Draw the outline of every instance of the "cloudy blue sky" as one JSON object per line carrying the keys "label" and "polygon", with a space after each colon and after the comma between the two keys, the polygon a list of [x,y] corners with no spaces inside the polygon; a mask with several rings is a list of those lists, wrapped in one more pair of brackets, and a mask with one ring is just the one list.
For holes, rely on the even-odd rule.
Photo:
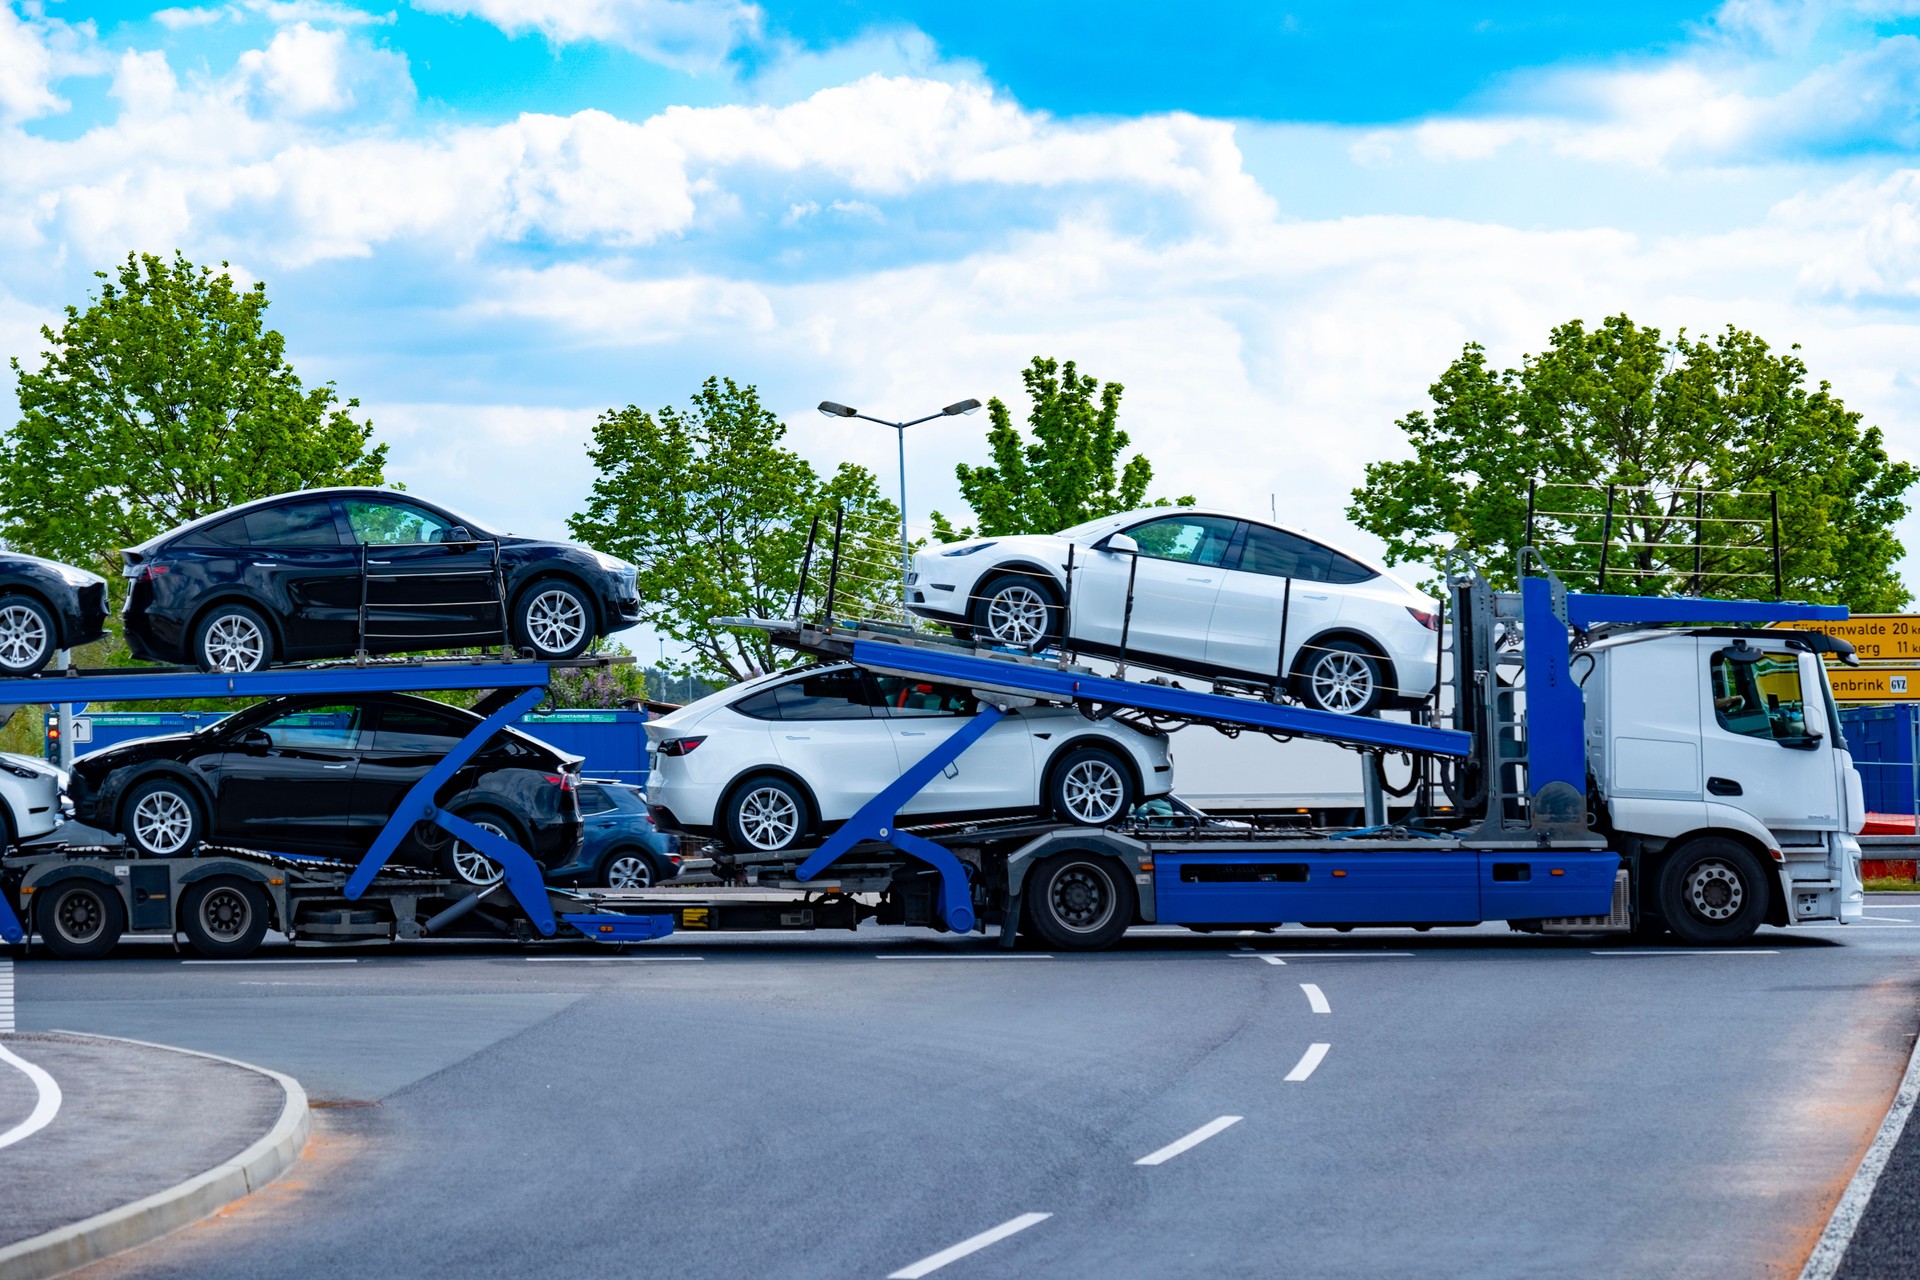
{"label": "cloudy blue sky", "polygon": [[[523,532],[559,532],[591,483],[582,445],[600,408],[679,401],[710,372],[758,383],[816,461],[859,460],[892,477],[891,433],[814,414],[822,397],[905,417],[969,395],[1018,398],[1018,368],[1034,353],[1058,354],[1128,386],[1123,421],[1160,467],[1163,490],[1264,510],[1365,546],[1338,514],[1365,461],[1397,450],[1394,422],[1469,338],[1513,362],[1560,320],[1626,311],[1643,323],[1698,332],[1734,323],[1791,344],[1910,459],[1920,452],[1920,0],[1410,4],[1280,3],[1195,5],[828,0],[802,5],[721,0],[252,0],[196,5],[0,0],[0,352],[34,357],[37,328],[129,250],[181,251],[265,280],[299,370],[361,399],[394,452],[396,478]],[[912,512],[957,507],[952,466],[979,455],[984,416],[919,427],[909,441]]]}

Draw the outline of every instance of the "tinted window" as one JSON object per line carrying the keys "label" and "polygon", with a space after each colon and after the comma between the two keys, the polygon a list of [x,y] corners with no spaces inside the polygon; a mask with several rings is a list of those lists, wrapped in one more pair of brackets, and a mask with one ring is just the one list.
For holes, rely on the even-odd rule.
{"label": "tinted window", "polygon": [[1711,686],[1716,718],[1722,728],[1741,735],[1772,739],[1803,739],[1808,735],[1797,654],[1790,651],[1764,651],[1756,662],[1732,662],[1720,653],[1713,654],[1710,665]]}
{"label": "tinted window", "polygon": [[1367,581],[1377,576],[1374,571],[1319,544],[1293,534],[1259,525],[1249,525],[1238,567],[1242,571],[1267,575],[1346,585]]}
{"label": "tinted window", "polygon": [[243,547],[249,545],[245,517],[233,517],[190,535],[188,540],[196,545],[208,545],[230,547]]}
{"label": "tinted window", "polygon": [[1379,576],[1377,572],[1358,562],[1337,553],[1329,552],[1331,562],[1327,580],[1332,584],[1349,585],[1369,581]]}
{"label": "tinted window", "polygon": [[788,681],[733,704],[735,711],[760,719],[805,720],[863,719],[871,716],[869,689],[856,670],[833,670],[811,674],[801,679]]}
{"label": "tinted window", "polygon": [[1179,561],[1206,566],[1216,566],[1222,563],[1237,524],[1235,520],[1206,516],[1181,516],[1161,519],[1133,527],[1126,532],[1138,543],[1142,555],[1158,559]]}
{"label": "tinted window", "polygon": [[450,522],[420,507],[408,503],[345,499],[343,504],[355,538],[360,543],[378,545],[422,544],[444,542],[451,527]]}
{"label": "tinted window", "polygon": [[249,512],[218,523],[189,536],[193,544],[229,547],[337,547],[341,545],[330,502],[319,500],[293,503]]}
{"label": "tinted window", "polygon": [[891,718],[910,717],[974,715],[977,711],[977,702],[966,691],[957,688],[894,676],[877,675],[873,677],[879,704]]}
{"label": "tinted window", "polygon": [[590,784],[583,784],[578,787],[579,808],[583,814],[594,814],[612,811],[619,807],[611,795],[603,788]]}
{"label": "tinted window", "polygon": [[311,707],[275,718],[262,726],[275,748],[285,750],[318,749],[344,750],[353,748],[358,737],[361,714],[360,707],[344,705]]}
{"label": "tinted window", "polygon": [[373,737],[373,750],[428,754],[446,754],[466,735],[467,727],[454,718],[422,708],[389,705],[382,712],[379,727]]}

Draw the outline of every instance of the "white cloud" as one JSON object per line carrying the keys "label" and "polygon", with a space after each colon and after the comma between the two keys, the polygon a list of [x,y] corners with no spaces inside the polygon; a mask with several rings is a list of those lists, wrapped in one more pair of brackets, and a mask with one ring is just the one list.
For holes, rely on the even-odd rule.
{"label": "white cloud", "polygon": [[96,72],[102,65],[91,22],[73,24],[43,16],[32,6],[23,14],[7,3],[0,5],[0,126],[65,111],[68,105],[54,90],[54,84],[66,76]]}
{"label": "white cloud", "polygon": [[231,6],[205,6],[201,7],[170,7],[153,12],[152,19],[167,28],[175,31],[213,25],[236,15],[238,10]]}
{"label": "white cloud", "polygon": [[758,6],[741,0],[410,0],[415,7],[428,12],[478,17],[513,35],[537,32],[556,44],[595,40],[620,45],[651,59],[690,70],[710,69],[720,64],[731,50],[758,34],[762,15]]}

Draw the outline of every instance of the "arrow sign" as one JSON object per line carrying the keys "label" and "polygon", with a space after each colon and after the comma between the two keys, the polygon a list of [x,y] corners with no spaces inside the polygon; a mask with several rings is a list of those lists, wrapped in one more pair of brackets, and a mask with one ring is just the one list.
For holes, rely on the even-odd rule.
{"label": "arrow sign", "polygon": [[[1855,615],[1845,621],[1785,622],[1774,624],[1779,628],[1806,631],[1818,631],[1852,644],[1862,661],[1920,661],[1920,615]],[[1920,695],[1920,686],[1915,686],[1915,692]]]}

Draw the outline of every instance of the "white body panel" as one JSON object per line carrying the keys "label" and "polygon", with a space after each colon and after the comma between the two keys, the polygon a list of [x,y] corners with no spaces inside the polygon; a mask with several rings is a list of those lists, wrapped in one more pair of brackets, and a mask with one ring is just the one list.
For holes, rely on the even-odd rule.
{"label": "white body panel", "polygon": [[62,818],[60,800],[64,775],[46,760],[14,753],[0,753],[0,802],[5,804],[14,835],[20,839],[30,839],[49,834]]}

